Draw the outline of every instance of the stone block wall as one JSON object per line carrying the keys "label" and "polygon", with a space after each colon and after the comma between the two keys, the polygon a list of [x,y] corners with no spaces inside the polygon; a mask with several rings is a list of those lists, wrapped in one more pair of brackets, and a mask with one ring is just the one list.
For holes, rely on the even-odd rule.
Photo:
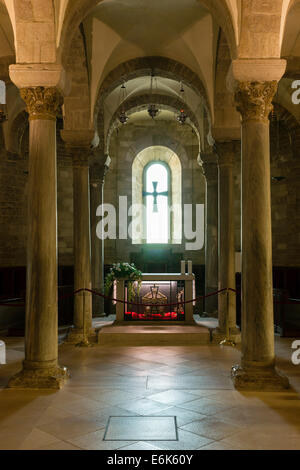
{"label": "stone block wall", "polygon": [[[183,203],[205,203],[205,180],[197,163],[198,145],[196,137],[188,126],[181,127],[175,122],[162,121],[157,127],[154,121],[145,121],[132,123],[120,129],[119,134],[113,136],[110,150],[112,165],[107,177],[105,192],[105,201],[113,204],[117,207],[118,195],[128,195],[129,204],[131,200],[131,168],[133,159],[145,145],[172,145],[180,158],[184,158],[183,173]],[[272,178],[273,265],[281,267],[300,267],[300,153],[300,127],[289,115],[282,113],[279,134],[276,126],[271,126],[271,170]],[[19,156],[7,152],[0,137],[0,267],[26,266],[26,235],[27,189],[28,169],[26,152]],[[73,180],[71,159],[66,154],[58,133],[58,257],[60,266],[71,266],[73,262]],[[106,242],[106,264],[120,260],[129,261],[131,252],[138,252],[142,247],[132,245],[127,240],[115,241],[111,240]],[[240,158],[237,158],[235,168],[235,214],[236,252],[241,250],[240,219],[241,193]],[[200,252],[186,253],[187,258],[192,259],[196,265],[204,265],[204,249]],[[183,252],[185,247],[175,244],[174,252]],[[279,181],[273,178],[285,178]]]}

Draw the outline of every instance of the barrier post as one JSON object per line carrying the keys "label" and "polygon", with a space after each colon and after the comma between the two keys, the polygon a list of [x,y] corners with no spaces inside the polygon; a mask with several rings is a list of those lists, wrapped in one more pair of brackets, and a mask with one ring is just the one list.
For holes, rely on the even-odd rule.
{"label": "barrier post", "polygon": [[229,297],[230,293],[230,289],[228,288],[226,289],[227,305],[226,324],[226,338],[220,342],[221,347],[222,346],[225,346],[236,347],[236,343],[232,340],[230,338],[229,318],[229,304],[230,300]]}
{"label": "barrier post", "polygon": [[83,289],[83,338],[81,342],[77,344],[76,343],[76,347],[89,348],[93,346],[90,342],[89,339],[89,333],[87,329],[87,324],[86,311],[85,306],[86,308],[86,301],[85,301],[87,293],[85,289]]}

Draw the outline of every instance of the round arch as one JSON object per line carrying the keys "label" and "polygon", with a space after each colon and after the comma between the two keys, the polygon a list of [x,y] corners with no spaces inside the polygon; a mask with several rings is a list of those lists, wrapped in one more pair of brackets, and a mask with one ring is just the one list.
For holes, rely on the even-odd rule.
{"label": "round arch", "polygon": [[[133,114],[139,111],[146,109],[149,104],[154,99],[147,94],[145,95],[140,95],[126,100],[115,112],[111,119],[105,136],[106,138],[106,152],[110,145],[110,140],[121,110],[125,111],[129,115]],[[205,137],[201,135],[201,125],[197,118],[190,108],[183,101],[178,98],[165,95],[155,95],[155,103],[163,109],[171,110],[177,112],[180,108],[186,110],[190,120],[191,126],[194,130],[199,140],[199,153],[201,150],[201,144]],[[104,124],[101,123],[101,128],[104,128]],[[103,114],[100,115],[103,119]]]}
{"label": "round arch", "polygon": [[[172,207],[176,208],[171,213],[171,221],[170,228],[171,244],[181,244],[182,240],[182,165],[180,159],[176,153],[168,147],[161,145],[154,145],[146,147],[137,154],[132,165],[132,201],[133,207],[141,207],[143,204],[144,171],[151,163],[162,162],[168,166],[170,173],[170,182]],[[138,210],[136,216],[135,223],[142,229],[137,233],[132,236],[133,244],[142,244],[146,242],[143,236],[145,232],[145,220],[143,216],[143,210]]]}
{"label": "round arch", "polygon": [[143,57],[130,60],[121,64],[111,71],[104,79],[98,91],[95,107],[95,115],[96,117],[106,97],[116,88],[122,85],[124,80],[129,81],[139,77],[149,76],[153,73],[157,77],[167,78],[181,82],[186,86],[191,88],[197,94],[202,97],[204,105],[209,116],[211,116],[211,107],[206,90],[200,77],[185,65],[172,59],[159,56]]}

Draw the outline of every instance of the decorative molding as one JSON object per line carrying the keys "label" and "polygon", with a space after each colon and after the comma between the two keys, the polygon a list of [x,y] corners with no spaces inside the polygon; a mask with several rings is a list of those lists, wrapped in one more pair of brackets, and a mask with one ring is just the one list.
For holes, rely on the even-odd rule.
{"label": "decorative molding", "polygon": [[274,80],[269,82],[252,82],[248,81],[239,83],[235,93],[235,98],[237,109],[240,113],[244,122],[249,120],[260,121],[268,121],[269,115],[273,108],[272,102],[277,90],[278,82]]}
{"label": "decorative molding", "polygon": [[29,115],[29,120],[51,120],[56,121],[57,114],[60,107],[62,103],[62,97],[60,93],[57,88],[53,87],[34,87],[32,88],[24,88],[20,89],[20,93],[21,97],[25,102],[27,106],[27,110]]}

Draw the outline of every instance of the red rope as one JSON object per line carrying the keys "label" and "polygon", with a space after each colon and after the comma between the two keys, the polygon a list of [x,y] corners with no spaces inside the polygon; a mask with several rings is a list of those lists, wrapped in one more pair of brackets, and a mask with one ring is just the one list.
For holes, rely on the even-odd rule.
{"label": "red rope", "polygon": [[[120,303],[127,305],[145,307],[153,307],[153,304],[136,303],[118,299],[113,298],[89,289],[83,289],[79,289],[75,291],[71,294],[69,294],[59,297],[59,300],[72,297],[82,292],[88,292],[92,294],[113,302]],[[197,302],[206,298],[221,294],[221,293],[229,291],[236,293],[234,289],[229,288],[227,289],[223,289],[219,291],[209,294],[205,296],[200,296],[197,298],[192,300],[173,303],[171,304],[157,304],[156,306],[170,307],[188,304]],[[0,306],[15,307],[24,307],[26,304],[13,304],[15,305],[10,304],[0,303]]]}
{"label": "red rope", "polygon": [[[112,298],[103,294],[97,292],[93,290],[82,288],[84,289],[79,289],[70,294],[65,295],[59,297],[59,300],[70,298],[82,292],[88,292],[92,294],[103,298],[110,301],[136,307],[153,307],[153,304],[136,303],[118,299]],[[169,304],[158,304],[155,306],[172,307],[194,303],[203,300],[210,297],[215,296],[228,291],[232,292],[236,294],[239,292],[231,288],[224,288],[224,289],[202,296],[200,296],[194,299],[187,301],[178,302]],[[275,301],[275,304],[290,305],[295,305],[299,304],[299,301],[285,300],[287,301]],[[25,303],[20,304],[0,303],[0,306],[5,307],[25,307]]]}

